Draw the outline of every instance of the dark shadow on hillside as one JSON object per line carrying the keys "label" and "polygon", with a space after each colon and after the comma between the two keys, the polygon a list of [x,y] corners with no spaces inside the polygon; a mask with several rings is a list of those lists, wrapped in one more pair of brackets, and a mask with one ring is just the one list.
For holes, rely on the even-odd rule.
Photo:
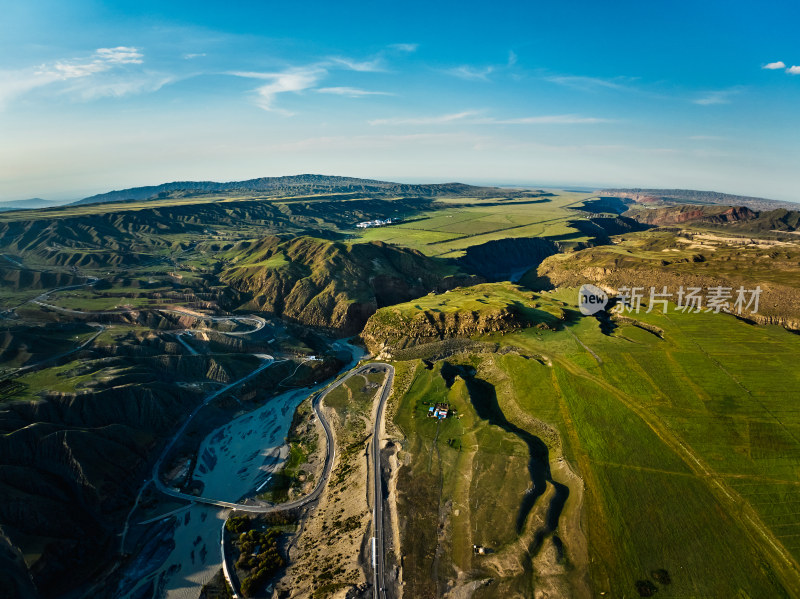
{"label": "dark shadow on hillside", "polygon": [[611,213],[621,215],[629,209],[630,205],[634,203],[631,199],[607,196],[601,196],[597,199],[585,201],[582,206],[578,206],[570,207],[570,209],[594,214],[599,213]]}
{"label": "dark shadow on hillside", "polygon": [[640,223],[634,219],[622,216],[612,217],[599,216],[586,219],[568,221],[567,224],[584,235],[591,238],[591,243],[598,245],[607,245],[611,243],[611,236],[647,230],[653,228],[653,226]]}
{"label": "dark shadow on hillside", "polygon": [[467,272],[485,277],[488,281],[516,280],[529,270],[539,265],[544,259],[561,251],[560,246],[549,239],[533,237],[526,238],[510,238],[494,240],[478,245],[468,247],[464,256],[458,259],[458,264]]}
{"label": "dark shadow on hillside", "polygon": [[[553,484],[556,490],[556,494],[548,509],[546,520],[546,530],[537,532],[543,536],[556,529],[559,518],[569,493],[568,488],[552,480],[549,464],[549,452],[545,443],[539,438],[508,421],[499,405],[494,386],[486,381],[475,377],[475,372],[472,368],[458,366],[445,362],[442,367],[442,375],[448,387],[452,386],[457,375],[465,381],[473,407],[480,418],[518,437],[527,445],[529,453],[528,470],[533,487],[522,499],[515,523],[517,533],[521,532],[529,515],[537,500],[545,491],[547,482]],[[538,544],[543,539],[536,539]]]}
{"label": "dark shadow on hillside", "polygon": [[[458,207],[492,207],[505,206],[510,204],[513,205],[523,205],[547,203],[553,201],[549,199],[535,199],[523,201],[519,201],[512,198],[510,198],[506,201],[471,203],[459,203]],[[547,195],[555,195],[553,194],[544,194]]]}

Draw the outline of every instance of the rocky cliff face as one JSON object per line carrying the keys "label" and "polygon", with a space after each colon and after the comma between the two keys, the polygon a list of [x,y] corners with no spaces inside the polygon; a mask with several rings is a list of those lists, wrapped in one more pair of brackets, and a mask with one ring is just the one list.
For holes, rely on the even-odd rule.
{"label": "rocky cliff face", "polygon": [[747,319],[762,324],[778,324],[792,330],[800,330],[800,288],[788,284],[770,280],[757,272],[742,269],[722,272],[714,270],[713,259],[710,264],[700,255],[697,264],[685,260],[669,265],[619,260],[615,263],[596,256],[591,252],[605,252],[603,247],[568,255],[558,255],[544,261],[537,271],[530,273],[527,282],[534,287],[579,287],[586,283],[594,284],[614,294],[622,286],[632,287],[637,286],[645,288],[648,292],[652,286],[659,292],[665,285],[673,294],[681,287],[700,287],[704,289],[720,286],[736,289],[741,285],[748,289],[761,288],[758,314],[742,313]]}
{"label": "rocky cliff face", "polygon": [[625,216],[632,218],[641,223],[658,226],[665,226],[696,222],[715,224],[737,223],[743,221],[753,220],[760,214],[744,206],[736,207],[702,206],[682,205],[663,208],[646,209],[635,208],[625,213]]}
{"label": "rocky cliff face", "polygon": [[389,353],[415,345],[457,338],[468,338],[500,332],[508,332],[527,327],[556,328],[565,316],[560,307],[518,286],[507,283],[494,283],[461,288],[439,295],[432,294],[411,302],[379,309],[368,321],[361,336],[370,351],[374,354]]}
{"label": "rocky cliff face", "polygon": [[439,313],[424,311],[409,319],[392,324],[391,308],[383,309],[388,313],[370,318],[361,336],[370,351],[376,355],[387,350],[392,351],[414,345],[447,339],[468,337],[496,332],[517,330],[529,325],[513,304],[502,308],[473,311],[446,313]]}
{"label": "rocky cliff face", "polygon": [[466,276],[449,276],[445,265],[416,251],[378,243],[346,244],[305,237],[286,240],[276,237],[268,237],[242,250],[235,263],[221,273],[221,280],[251,297],[248,308],[269,312],[295,322],[333,330],[345,334],[354,334],[361,330],[369,317],[380,307],[406,301],[434,290],[442,291],[473,280]]}

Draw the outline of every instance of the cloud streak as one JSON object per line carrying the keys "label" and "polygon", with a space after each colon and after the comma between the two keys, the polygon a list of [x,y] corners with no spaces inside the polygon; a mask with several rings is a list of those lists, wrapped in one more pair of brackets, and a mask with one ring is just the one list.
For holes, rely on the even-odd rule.
{"label": "cloud streak", "polygon": [[391,44],[389,47],[390,49],[402,52],[412,53],[417,51],[419,45],[415,43],[398,43],[396,44]]}
{"label": "cloud streak", "polygon": [[489,81],[489,75],[495,71],[494,66],[489,66],[481,68],[472,67],[467,65],[463,65],[461,66],[445,70],[445,73],[462,79],[471,80],[476,80]]}
{"label": "cloud streak", "polygon": [[155,73],[139,72],[133,79],[113,78],[99,81],[95,78],[102,74],[110,74],[143,64],[144,56],[139,48],[127,46],[119,46],[108,48],[99,48],[92,54],[85,58],[63,59],[29,68],[10,71],[0,71],[0,108],[13,100],[37,89],[59,83],[69,83],[61,92],[76,92],[80,98],[87,99],[106,96],[120,97],[132,93],[158,89],[173,79]]}
{"label": "cloud streak", "polygon": [[585,76],[563,75],[545,77],[545,80],[560,85],[586,91],[596,91],[599,89],[608,89],[620,91],[632,91],[634,88],[628,84],[634,79],[627,77],[616,77],[611,79]]}
{"label": "cloud streak", "polygon": [[[382,54],[378,54],[375,58],[368,60],[357,60],[347,57],[335,56],[304,66],[297,66],[274,72],[240,71],[229,71],[228,75],[246,78],[266,80],[270,82],[254,89],[257,97],[256,104],[264,110],[291,116],[292,112],[276,107],[275,103],[279,93],[301,93],[307,90],[325,94],[339,95],[344,97],[357,98],[368,96],[382,96],[395,95],[388,92],[367,90],[349,86],[339,86],[317,87],[320,82],[330,76],[332,71],[341,70],[363,73],[386,72]],[[416,51],[416,44],[396,44],[389,47],[408,52]]]}
{"label": "cloud streak", "polygon": [[710,91],[706,92],[700,97],[692,100],[693,103],[698,105],[705,106],[728,104],[731,102],[731,98],[741,92],[741,89],[737,88],[733,88],[731,89]]}
{"label": "cloud streak", "polygon": [[282,72],[267,73],[244,71],[236,71],[228,74],[239,77],[267,80],[270,82],[260,86],[255,89],[257,97],[256,104],[264,110],[280,112],[287,115],[292,113],[275,108],[274,103],[278,94],[290,92],[298,93],[313,87],[327,74],[326,70],[320,66],[314,67],[306,67],[292,68]]}
{"label": "cloud streak", "polygon": [[385,72],[385,70],[382,57],[379,56],[371,60],[359,61],[342,57],[331,57],[330,60],[334,66],[339,66],[357,72]]}
{"label": "cloud streak", "polygon": [[412,117],[400,117],[369,120],[368,124],[375,126],[398,125],[449,125],[453,124],[474,125],[528,125],[575,124],[596,124],[612,122],[611,120],[597,117],[588,117],[572,114],[550,115],[543,115],[513,118],[500,118],[481,116],[483,113],[479,111],[465,111],[461,112],[434,116]]}
{"label": "cloud streak", "polygon": [[781,61],[775,61],[777,62],[772,62],[762,66],[762,69],[771,70],[782,69],[786,68],[785,62]]}
{"label": "cloud streak", "polygon": [[315,92],[329,94],[345,96],[353,98],[357,98],[367,96],[374,96],[378,95],[383,96],[388,96],[395,95],[389,92],[366,90],[357,88],[342,86],[344,87],[332,87],[318,88],[314,90]]}

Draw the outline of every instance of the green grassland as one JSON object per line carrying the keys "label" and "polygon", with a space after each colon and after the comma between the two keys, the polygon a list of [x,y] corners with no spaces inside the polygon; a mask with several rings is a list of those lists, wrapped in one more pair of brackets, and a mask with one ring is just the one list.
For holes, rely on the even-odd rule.
{"label": "green grassland", "polygon": [[[8,211],[0,214],[0,222],[10,222],[22,220],[62,218],[74,216],[105,214],[112,210],[124,212],[154,209],[161,209],[188,205],[230,203],[246,201],[268,201],[278,204],[315,201],[317,196],[311,195],[285,196],[273,194],[231,191],[223,193],[195,194],[184,195],[180,194],[173,194],[165,198],[123,202],[114,202],[90,204],[78,204],[33,210]],[[338,196],[344,201],[348,200],[352,194],[345,193],[337,194],[326,193],[324,197]]]}
{"label": "green grassland", "polygon": [[[395,422],[407,437],[402,449],[414,458],[410,467],[401,469],[399,476],[401,528],[404,532],[403,545],[406,591],[415,597],[438,597],[457,571],[481,573],[481,564],[472,551],[472,544],[484,545],[499,552],[513,544],[518,537],[515,522],[518,503],[531,484],[525,474],[529,458],[527,446],[513,434],[499,430],[478,417],[472,403],[470,390],[463,379],[457,379],[448,387],[442,373],[442,362],[429,369],[419,361],[396,364],[398,380],[410,379],[409,386],[396,407]],[[427,416],[429,407],[438,402],[447,402],[456,414],[442,421]],[[512,579],[511,586],[517,591],[521,581]]]}
{"label": "green grassland", "polygon": [[54,295],[47,303],[66,309],[80,311],[103,311],[126,307],[143,308],[157,303],[146,295],[142,296],[138,292],[118,290],[113,293],[89,289],[64,291]]}
{"label": "green grassland", "polygon": [[12,399],[16,400],[37,400],[42,392],[57,392],[68,393],[78,391],[99,372],[83,372],[80,360],[75,360],[65,364],[31,372],[19,377],[16,382],[25,386],[24,391]]}
{"label": "green grassland", "polygon": [[757,314],[751,317],[759,322],[779,323],[794,329],[800,328],[800,278],[797,273],[800,262],[800,242],[733,238],[715,233],[681,230],[653,230],[616,236],[613,244],[588,248],[575,252],[558,254],[547,258],[536,268],[527,272],[519,282],[532,288],[577,287],[588,282],[607,288],[618,289],[622,286],[641,287],[648,293],[651,286],[659,293],[664,287],[675,297],[681,286],[708,288],[717,286],[730,287],[733,293],[740,287],[749,290],[760,288],[761,292]]}
{"label": "green grassland", "polygon": [[800,243],[762,241],[748,238],[739,240],[719,233],[707,234],[700,231],[682,232],[655,230],[625,234],[614,238],[614,244],[590,248],[567,256],[555,258],[566,268],[584,265],[600,268],[654,268],[686,276],[697,275],[742,279],[794,286],[798,286],[797,267],[800,262]]}
{"label": "green grassland", "polygon": [[[611,335],[602,334],[597,319],[573,315],[559,331],[529,329],[484,338],[517,349],[508,353],[481,354],[469,358],[479,377],[495,387],[499,405],[508,420],[546,441],[551,462],[562,456],[585,483],[582,525],[588,539],[589,575],[594,595],[637,597],[636,581],[655,580],[653,571],[668,570],[672,584],[657,583],[659,597],[765,597],[796,596],[800,590],[800,449],[800,407],[797,403],[800,373],[794,365],[800,352],[800,338],[778,327],[750,325],[724,314],[661,313],[658,309],[649,314],[630,315],[645,325],[663,329],[663,338],[631,322],[620,324]],[[485,578],[492,562],[470,563],[462,552],[465,528],[445,512],[465,495],[458,482],[471,479],[470,503],[457,517],[470,519],[470,536],[498,549],[499,560],[514,543],[516,530],[488,514],[515,514],[521,502],[519,467],[513,480],[500,462],[484,471],[460,461],[464,450],[480,435],[476,459],[491,461],[498,452],[513,462],[520,450],[506,431],[477,419],[455,384],[447,390],[439,361],[429,368],[416,361],[397,363],[399,397],[394,420],[404,435],[411,466],[400,479],[401,511],[410,518],[405,545],[406,580],[419,579],[420,593],[463,570],[476,579]],[[463,418],[439,425],[422,415],[427,402],[444,400],[459,406]],[[574,562],[574,542],[564,521],[557,530],[565,544],[564,568]],[[543,584],[537,577],[516,576],[508,588],[527,587],[527,595]],[[574,289],[543,295],[574,305]],[[445,543],[435,535],[436,522],[446,524],[450,533]],[[410,509],[421,504],[434,506],[420,514]],[[529,354],[546,356],[550,362],[525,358]],[[430,575],[435,559],[439,560],[438,575]]]}
{"label": "green grassland", "polygon": [[450,199],[436,201],[437,210],[426,212],[408,221],[388,226],[366,229],[358,233],[360,239],[366,241],[381,241],[411,247],[431,256],[458,257],[467,247],[498,239],[513,237],[550,237],[574,242],[585,241],[587,237],[568,225],[568,221],[578,218],[579,214],[570,209],[592,196],[587,193],[559,191],[550,196],[535,199],[501,200],[496,198],[478,199]]}
{"label": "green grassland", "polygon": [[296,234],[325,232],[325,237],[342,238],[341,232],[363,220],[392,217],[408,217],[429,206],[433,200],[386,195],[375,197],[352,193],[293,196],[234,192],[225,194],[175,195],[152,200],[66,206],[38,211],[5,212],[0,217],[0,249],[27,268],[45,268],[69,272],[73,269],[98,275],[135,269],[162,273],[177,269],[213,271],[224,253],[238,242],[257,239],[270,234]]}
{"label": "green grassland", "polygon": [[383,347],[393,352],[415,344],[453,338],[476,338],[488,331],[507,331],[525,327],[558,328],[566,316],[561,301],[552,301],[549,297],[534,293],[511,283],[488,283],[466,287],[460,287],[441,294],[430,294],[409,302],[389,306],[379,309],[369,320],[361,335],[367,346],[372,352],[379,353]]}
{"label": "green grassland", "polygon": [[409,302],[384,308],[382,312],[390,313],[405,323],[421,313],[440,313],[445,314],[468,313],[502,309],[510,305],[516,305],[522,313],[535,322],[548,321],[551,325],[564,317],[561,302],[552,302],[549,297],[534,293],[511,283],[490,283],[466,287],[460,287],[442,294],[430,294]]}

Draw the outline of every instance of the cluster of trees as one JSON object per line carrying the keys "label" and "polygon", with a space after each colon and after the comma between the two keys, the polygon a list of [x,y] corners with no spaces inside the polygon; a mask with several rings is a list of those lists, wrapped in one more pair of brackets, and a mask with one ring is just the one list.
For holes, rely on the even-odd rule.
{"label": "cluster of trees", "polygon": [[227,520],[225,525],[227,530],[232,533],[244,533],[252,528],[252,523],[250,517],[244,515],[240,516],[232,516]]}
{"label": "cluster of trees", "polygon": [[251,572],[248,576],[244,577],[241,583],[241,589],[243,594],[248,597],[252,596],[256,593],[273,577],[276,572],[285,566],[285,560],[279,551],[278,542],[280,535],[279,531],[270,529],[264,532],[252,529],[241,533],[238,540],[240,556],[236,563],[237,568]]}

